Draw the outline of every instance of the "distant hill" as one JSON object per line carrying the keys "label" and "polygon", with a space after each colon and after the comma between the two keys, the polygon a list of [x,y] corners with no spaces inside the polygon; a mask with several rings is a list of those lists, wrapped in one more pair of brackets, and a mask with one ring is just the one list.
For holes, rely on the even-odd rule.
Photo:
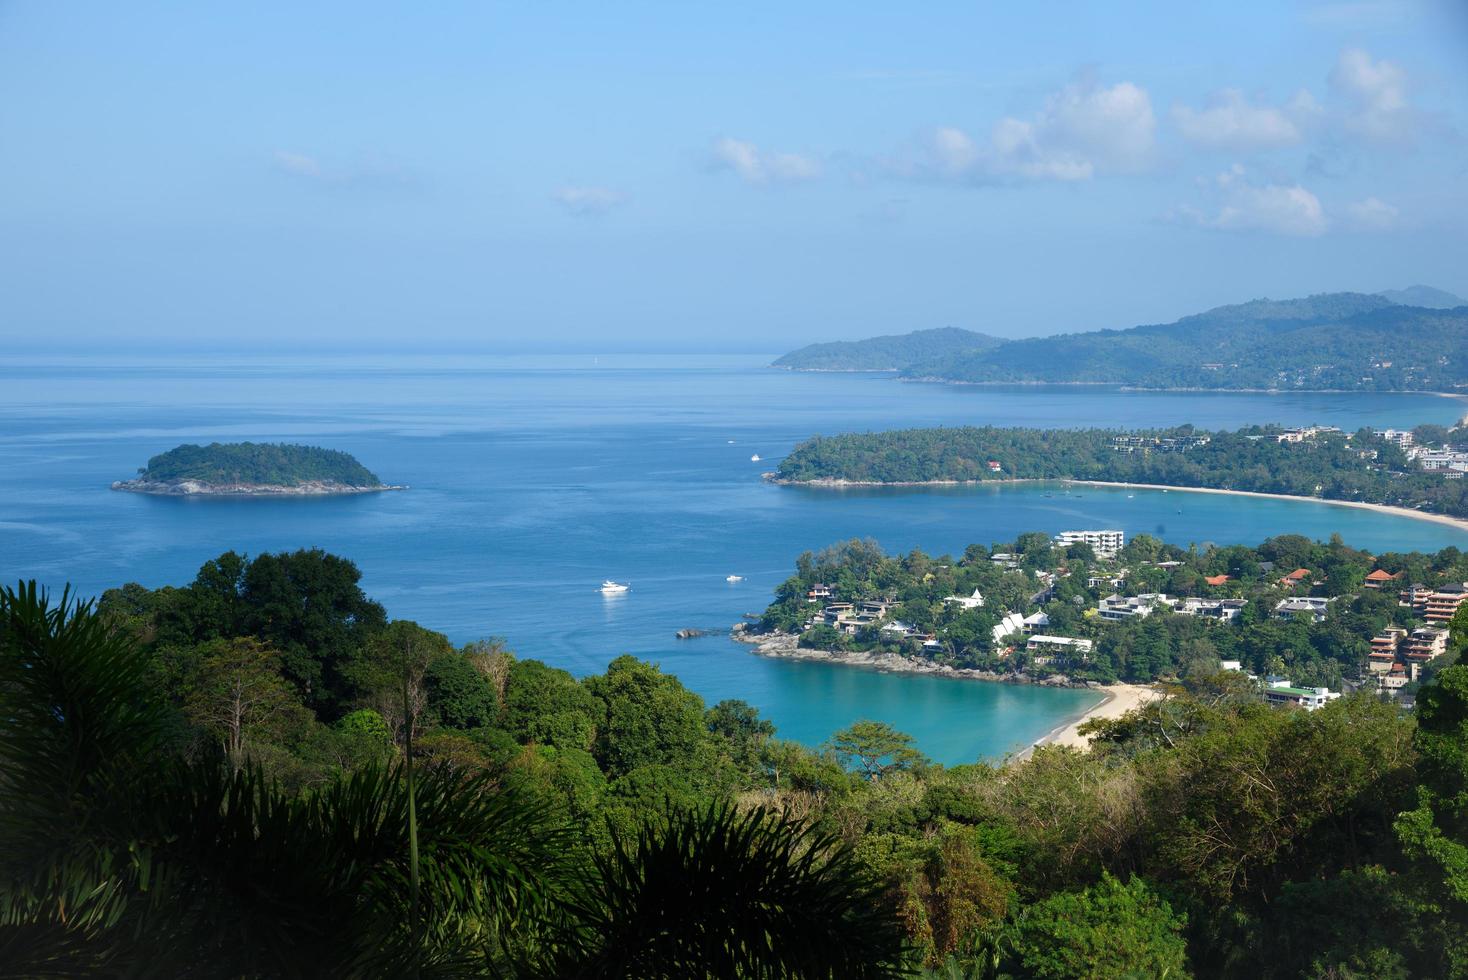
{"label": "distant hill", "polygon": [[904,370],[905,376],[965,382],[1010,383],[1105,383],[1158,388],[1246,389],[1447,390],[1468,386],[1468,309],[1444,310],[1400,305],[1383,295],[1336,293],[1282,301],[1264,299],[1215,309],[1166,324],[1010,341],[986,350],[952,353],[913,364]]}
{"label": "distant hill", "polygon": [[990,349],[1004,342],[1001,338],[952,327],[916,331],[902,335],[881,336],[859,341],[821,343],[807,346],[785,355],[773,362],[773,366],[794,370],[815,371],[900,371],[918,363],[927,362],[966,351]]}
{"label": "distant hill", "polygon": [[1415,285],[1405,289],[1383,291],[1376,294],[1398,304],[1433,309],[1450,309],[1468,305],[1468,301],[1451,293],[1425,285]]}

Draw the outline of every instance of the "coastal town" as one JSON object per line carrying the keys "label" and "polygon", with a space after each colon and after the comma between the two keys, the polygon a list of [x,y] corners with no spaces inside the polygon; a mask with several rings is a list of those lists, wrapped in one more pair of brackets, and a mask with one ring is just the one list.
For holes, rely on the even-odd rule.
{"label": "coastal town", "polygon": [[800,559],[798,574],[785,583],[751,635],[767,653],[800,656],[815,650],[827,658],[900,670],[957,672],[961,675],[1043,683],[1153,682],[1222,671],[1246,674],[1264,702],[1314,709],[1344,694],[1362,689],[1410,707],[1416,689],[1468,640],[1468,559],[1458,552],[1371,555],[1336,541],[1323,545],[1288,535],[1253,548],[1179,549],[1142,534],[1129,540],[1119,529],[1078,529],[1047,535],[1032,531],[1005,545],[969,547],[961,558],[884,555],[872,542],[848,542]]}

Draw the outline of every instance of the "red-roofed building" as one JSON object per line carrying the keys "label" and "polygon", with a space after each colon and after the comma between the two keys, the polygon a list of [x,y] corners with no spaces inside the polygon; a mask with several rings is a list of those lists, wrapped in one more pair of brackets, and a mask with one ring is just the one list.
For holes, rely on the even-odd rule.
{"label": "red-roofed building", "polygon": [[1219,586],[1224,584],[1231,578],[1226,574],[1205,577],[1206,584],[1210,586]]}
{"label": "red-roofed building", "polygon": [[1311,574],[1310,570],[1303,568],[1298,568],[1280,580],[1282,585],[1293,586],[1310,579]]}
{"label": "red-roofed building", "polygon": [[1376,569],[1365,577],[1364,583],[1364,587],[1368,589],[1379,589],[1383,587],[1388,583],[1396,580],[1399,576],[1388,573],[1381,569]]}

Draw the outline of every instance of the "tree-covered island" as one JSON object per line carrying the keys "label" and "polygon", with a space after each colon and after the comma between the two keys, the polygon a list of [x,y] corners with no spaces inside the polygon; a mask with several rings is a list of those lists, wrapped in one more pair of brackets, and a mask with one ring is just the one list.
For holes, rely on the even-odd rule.
{"label": "tree-covered island", "polygon": [[777,482],[808,485],[953,483],[1025,480],[1097,481],[1267,493],[1398,507],[1455,517],[1468,517],[1468,483],[1462,476],[1468,465],[1468,430],[1426,424],[1407,431],[1364,429],[1352,434],[1325,427],[1294,429],[1251,427],[1231,432],[1209,432],[1187,427],[1140,431],[974,427],[914,429],[814,437],[796,446],[772,475]]}
{"label": "tree-covered island", "polygon": [[224,444],[216,442],[206,446],[186,444],[151,458],[134,479],[112,483],[115,490],[168,495],[315,495],[361,493],[403,488],[387,485],[348,453],[305,445],[248,442]]}

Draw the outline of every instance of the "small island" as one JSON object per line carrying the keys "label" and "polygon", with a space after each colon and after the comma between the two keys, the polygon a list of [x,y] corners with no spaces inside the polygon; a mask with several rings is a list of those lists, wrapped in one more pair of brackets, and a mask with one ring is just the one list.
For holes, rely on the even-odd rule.
{"label": "small island", "polygon": [[172,496],[265,496],[286,495],[309,496],[367,493],[407,488],[385,484],[347,452],[301,445],[265,443],[215,443],[206,446],[186,444],[151,458],[134,479],[112,483],[113,490]]}

